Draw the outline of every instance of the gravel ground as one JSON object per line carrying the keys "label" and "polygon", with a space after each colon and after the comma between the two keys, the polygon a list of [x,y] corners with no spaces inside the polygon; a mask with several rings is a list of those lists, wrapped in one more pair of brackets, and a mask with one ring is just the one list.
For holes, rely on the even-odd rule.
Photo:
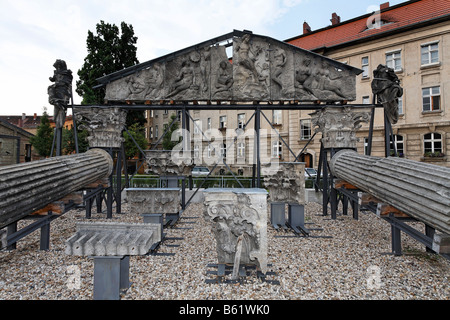
{"label": "gravel ground", "polygon": [[[277,280],[279,284],[262,283],[252,272],[244,284],[207,284],[205,280],[215,278],[207,271],[214,270],[207,265],[216,263],[215,241],[209,223],[203,219],[203,204],[192,204],[186,211],[176,228],[165,229],[168,238],[183,238],[183,240],[166,240],[158,252],[175,254],[173,255],[130,257],[130,276],[131,287],[122,296],[122,300],[320,300],[403,300],[407,299],[430,300],[449,300],[450,261],[440,256],[426,253],[425,248],[407,235],[402,234],[402,245],[404,256],[397,257],[386,253],[391,253],[390,225],[372,213],[361,212],[359,221],[352,220],[351,211],[348,216],[339,215],[337,221],[321,215],[321,205],[310,202],[306,207],[307,228],[323,230],[312,230],[312,235],[332,237],[291,237],[292,233],[268,228],[270,270],[277,274],[267,276],[267,280]],[[75,233],[75,222],[85,220],[85,210],[73,210],[52,222],[50,251],[39,251],[39,231],[18,242],[16,251],[0,251],[0,300],[91,300],[93,295],[93,259],[69,256],[64,253],[64,241]],[[142,222],[140,215],[127,213],[128,207],[124,202],[122,215],[114,214],[113,222]],[[93,213],[92,221],[106,221],[103,214]],[[77,274],[72,270],[80,270],[77,286],[71,281]],[[368,283],[371,278],[380,281]],[[423,224],[416,224],[417,229]]]}

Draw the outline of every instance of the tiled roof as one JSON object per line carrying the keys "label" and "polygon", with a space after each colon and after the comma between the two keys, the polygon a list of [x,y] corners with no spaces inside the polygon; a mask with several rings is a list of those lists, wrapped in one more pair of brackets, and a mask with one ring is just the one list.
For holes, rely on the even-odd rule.
{"label": "tiled roof", "polygon": [[368,19],[374,14],[369,14],[350,20],[296,37],[286,40],[290,44],[309,50],[314,50],[326,47],[327,48],[379,35],[425,22],[448,16],[450,20],[450,0],[413,0],[385,9],[381,11],[381,19],[385,24],[378,28],[368,29]]}

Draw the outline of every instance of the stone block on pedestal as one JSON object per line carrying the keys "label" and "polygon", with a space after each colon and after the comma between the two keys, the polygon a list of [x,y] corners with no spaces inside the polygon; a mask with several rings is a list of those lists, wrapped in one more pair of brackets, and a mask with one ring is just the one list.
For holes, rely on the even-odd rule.
{"label": "stone block on pedestal", "polygon": [[263,164],[264,184],[269,189],[269,201],[276,203],[292,203],[305,204],[305,176],[304,178],[305,163],[301,162],[281,162],[275,166],[272,164]]}
{"label": "stone block on pedestal", "polygon": [[131,212],[140,214],[147,213],[170,214],[178,213],[180,210],[180,188],[128,188],[126,191],[128,203],[129,203]]}
{"label": "stone block on pedestal", "polygon": [[264,275],[267,271],[267,252],[268,248],[267,239],[267,219],[268,213],[267,198],[268,192],[263,189],[209,189],[204,191],[204,199],[205,209],[204,213],[205,219],[212,222],[212,227],[217,243],[218,264],[235,264],[235,256],[238,239],[242,239],[242,246],[240,260],[240,264],[256,265]]}

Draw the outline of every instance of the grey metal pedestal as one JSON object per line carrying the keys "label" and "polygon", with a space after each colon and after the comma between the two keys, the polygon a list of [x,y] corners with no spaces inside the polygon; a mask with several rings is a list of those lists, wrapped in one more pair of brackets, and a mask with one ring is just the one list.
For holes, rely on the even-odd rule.
{"label": "grey metal pedestal", "polygon": [[98,256],[94,258],[94,300],[120,300],[120,291],[125,290],[129,288],[129,256]]}

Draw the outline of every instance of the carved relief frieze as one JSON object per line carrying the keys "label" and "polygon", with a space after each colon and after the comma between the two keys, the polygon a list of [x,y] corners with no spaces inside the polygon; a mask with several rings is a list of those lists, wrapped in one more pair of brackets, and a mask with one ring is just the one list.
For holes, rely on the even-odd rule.
{"label": "carved relief frieze", "polygon": [[356,136],[356,131],[362,127],[361,123],[369,122],[370,118],[371,110],[367,108],[360,109],[356,109],[348,107],[329,107],[322,110],[317,111],[311,115],[313,127],[317,127],[314,131],[322,133],[322,141],[324,148],[356,148],[356,145],[359,140]]}
{"label": "carved relief frieze", "polygon": [[[247,33],[232,36],[228,45],[210,45],[196,46],[191,50],[146,63],[145,68],[119,79],[107,83],[105,100],[118,101],[157,101],[161,100],[188,101],[228,100],[237,102],[282,100],[317,101],[350,101],[356,99],[356,75],[363,71],[344,64],[271,38]],[[227,48],[232,45],[232,50],[227,52]]]}

